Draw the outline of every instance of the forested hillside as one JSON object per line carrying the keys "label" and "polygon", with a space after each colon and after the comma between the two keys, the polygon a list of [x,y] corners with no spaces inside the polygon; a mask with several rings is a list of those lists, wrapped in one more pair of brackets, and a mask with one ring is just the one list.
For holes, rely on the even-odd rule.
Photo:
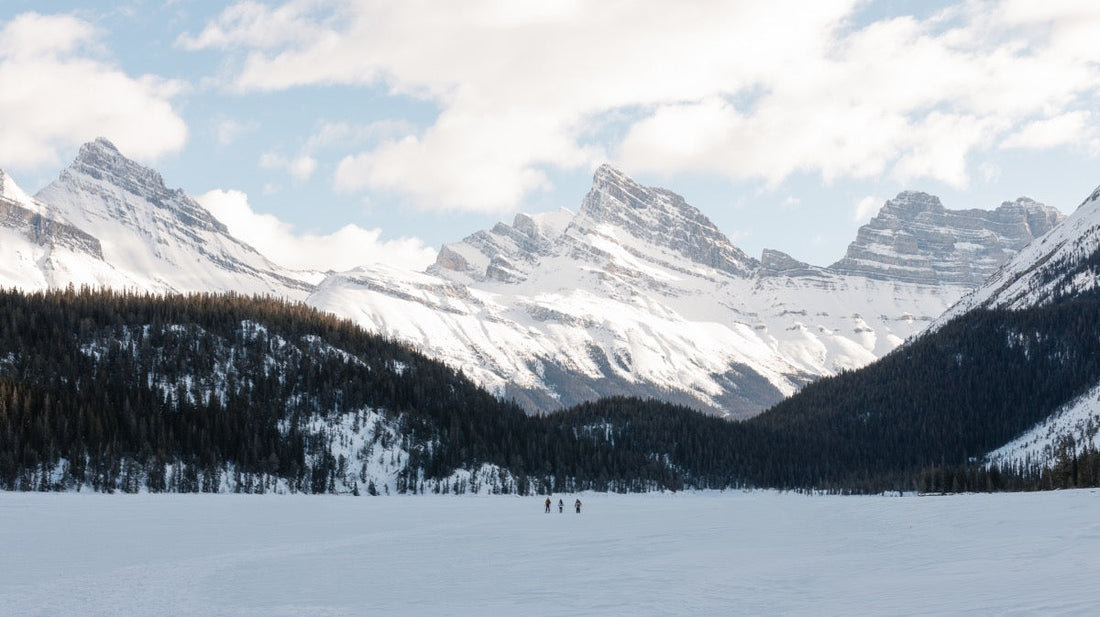
{"label": "forested hillside", "polygon": [[[984,455],[1015,437],[1100,381],[1100,300],[1089,298],[1020,311],[976,310],[959,317],[935,333],[920,338],[866,368],[818,381],[748,423],[757,441],[777,444],[776,461],[745,471],[759,483],[771,486],[838,486],[870,490],[897,486],[929,490],[973,489],[1038,486],[1041,468],[995,469],[992,478],[977,466]],[[766,457],[748,457],[755,466],[765,462]],[[955,474],[969,475],[969,480],[955,479]]]}
{"label": "forested hillside", "polygon": [[748,486],[849,491],[1022,488],[1095,482],[1097,457],[1089,451],[1055,471],[1030,468],[983,470],[975,465],[985,453],[1000,446],[1100,380],[1100,299],[1084,298],[1017,312],[974,310],[866,368],[823,379],[756,418],[739,423],[704,416],[687,408],[629,398],[606,399],[547,416],[529,417],[516,405],[498,400],[449,367],[304,305],[232,295],[156,296],[70,290],[42,294],[0,293],[0,488],[22,490],[313,492],[536,492],[590,489],[621,491]]}
{"label": "forested hillside", "polygon": [[[108,491],[466,492],[473,489],[521,493],[569,489],[648,490],[696,484],[722,486],[724,475],[676,462],[690,452],[671,441],[618,442],[583,410],[560,418],[529,417],[513,404],[501,402],[447,366],[311,308],[263,298],[205,294],[182,296],[136,295],[71,290],[26,295],[8,290],[0,295],[0,488],[26,490],[90,489]],[[620,400],[631,412],[617,420],[617,432],[629,434],[647,424],[630,418],[660,418],[665,427],[701,424],[729,431],[731,425],[683,408]]]}

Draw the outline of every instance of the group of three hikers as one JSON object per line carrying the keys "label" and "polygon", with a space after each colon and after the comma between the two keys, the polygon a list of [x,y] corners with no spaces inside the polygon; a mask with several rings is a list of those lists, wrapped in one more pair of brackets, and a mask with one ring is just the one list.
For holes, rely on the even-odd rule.
{"label": "group of three hikers", "polygon": [[[550,514],[551,510],[552,502],[550,497],[547,497],[545,501],[545,512]],[[574,504],[575,510],[578,515],[581,511],[581,502],[578,497]],[[562,513],[564,509],[564,504],[563,500],[559,499],[558,503],[559,513]]]}

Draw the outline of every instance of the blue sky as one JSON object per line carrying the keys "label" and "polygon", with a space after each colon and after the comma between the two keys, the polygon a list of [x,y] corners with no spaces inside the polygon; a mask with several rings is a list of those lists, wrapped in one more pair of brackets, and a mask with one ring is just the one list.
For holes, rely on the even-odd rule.
{"label": "blue sky", "polygon": [[0,166],[32,193],[51,181],[84,141],[107,136],[127,155],[160,170],[168,184],[196,196],[238,235],[288,266],[340,269],[377,261],[418,269],[430,262],[438,246],[523,213],[579,207],[597,165],[608,161],[644,184],[662,186],[684,195],[749,254],[771,247],[823,266],[841,257],[857,228],[902,189],[938,194],[948,208],[990,208],[1025,195],[1070,212],[1100,181],[1097,105],[1100,92],[1100,9],[1092,1],[1015,0],[948,3],[844,0],[749,2],[609,2],[603,1],[331,2],[324,0],[222,3],[152,0],[119,3],[7,1],[0,12]]}

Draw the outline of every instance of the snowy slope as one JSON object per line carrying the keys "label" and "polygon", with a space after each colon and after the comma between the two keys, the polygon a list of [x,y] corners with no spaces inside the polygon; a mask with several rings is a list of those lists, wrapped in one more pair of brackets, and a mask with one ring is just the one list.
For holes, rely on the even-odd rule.
{"label": "snowy slope", "polygon": [[75,285],[119,287],[133,286],[137,281],[126,276],[103,259],[102,249],[98,239],[72,225],[47,215],[45,206],[24,192],[5,171],[0,170],[0,280],[3,284],[29,290],[38,290]]}
{"label": "snowy slope", "polygon": [[1007,444],[988,454],[985,461],[992,465],[1020,463],[1024,465],[1053,466],[1064,446],[1068,454],[1081,454],[1086,447],[1096,450],[1100,449],[1100,383],[1088,392],[1069,403],[1045,420]]}
{"label": "snowy slope", "polygon": [[167,189],[158,173],[127,159],[108,141],[99,139],[83,146],[76,159],[56,180],[35,195],[45,216],[68,224],[95,238],[100,244],[103,259],[119,272],[129,287],[154,291],[186,292],[199,291],[233,291],[249,294],[267,294],[302,300],[312,287],[309,281],[319,276],[285,270],[230,235],[225,227],[179,189]]}
{"label": "snowy slope", "polygon": [[[1100,187],[1069,216],[1049,233],[1025,247],[982,286],[960,300],[931,325],[928,332],[933,332],[954,318],[979,308],[1019,310],[1050,305],[1057,302],[1085,296],[1096,296],[1100,283]],[[1100,383],[1094,389],[1067,403],[1047,419],[1002,447],[988,454],[987,461],[996,464],[1051,464],[1058,454],[1061,445],[1069,440],[1079,450],[1087,444],[1098,447],[1097,429],[1100,425]]]}

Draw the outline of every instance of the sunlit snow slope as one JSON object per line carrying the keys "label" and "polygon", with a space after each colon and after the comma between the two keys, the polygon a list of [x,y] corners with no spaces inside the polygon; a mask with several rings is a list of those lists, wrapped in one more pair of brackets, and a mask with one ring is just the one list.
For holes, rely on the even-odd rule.
{"label": "sunlit snow slope", "polygon": [[110,142],[100,139],[83,146],[74,162],[60,174],[59,178],[35,195],[43,214],[53,220],[62,221],[84,232],[99,242],[101,258],[118,273],[118,278],[101,282],[154,291],[188,292],[199,291],[231,291],[302,299],[312,287],[306,280],[318,276],[284,270],[229,234],[226,227],[181,190],[166,188],[159,174],[122,156]]}

